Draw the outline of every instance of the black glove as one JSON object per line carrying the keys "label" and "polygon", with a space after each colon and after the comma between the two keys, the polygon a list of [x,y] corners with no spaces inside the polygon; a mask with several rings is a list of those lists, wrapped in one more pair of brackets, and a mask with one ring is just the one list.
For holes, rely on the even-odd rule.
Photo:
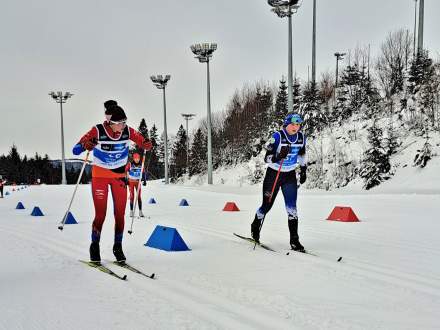
{"label": "black glove", "polygon": [[304,184],[306,181],[307,177],[306,173],[307,169],[307,166],[301,166],[300,177],[300,184]]}
{"label": "black glove", "polygon": [[142,184],[144,186],[146,186],[146,181],[144,180]]}
{"label": "black glove", "polygon": [[289,153],[290,149],[290,147],[288,146],[283,146],[280,148],[280,152],[277,155],[272,158],[273,160],[273,162],[277,162],[281,160],[282,159],[286,158]]}

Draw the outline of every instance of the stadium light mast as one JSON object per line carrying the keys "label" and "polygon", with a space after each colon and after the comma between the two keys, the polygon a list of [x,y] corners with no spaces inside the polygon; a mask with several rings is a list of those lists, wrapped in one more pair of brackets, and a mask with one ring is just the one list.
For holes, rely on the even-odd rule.
{"label": "stadium light mast", "polygon": [[313,20],[312,27],[312,31],[313,29],[312,36],[312,84],[316,85],[316,0],[313,0],[313,17],[312,22]]}
{"label": "stadium light mast", "polygon": [[424,29],[424,0],[420,0],[419,3],[419,11],[418,38],[418,53],[420,53],[423,51],[423,47]]}
{"label": "stadium light mast", "polygon": [[157,88],[163,90],[163,104],[164,126],[164,152],[165,180],[165,184],[169,184],[168,163],[168,142],[167,132],[166,109],[166,95],[165,91],[167,83],[170,80],[171,76],[169,75],[155,75],[157,76],[151,75],[150,78]]}
{"label": "stadium light mast", "polygon": [[200,63],[207,63],[207,121],[208,139],[207,143],[208,155],[208,184],[213,184],[213,177],[212,173],[213,169],[212,154],[212,132],[211,113],[210,90],[210,79],[209,62],[213,55],[213,53],[217,48],[217,43],[198,43],[196,44],[192,44],[190,48],[193,53]]}
{"label": "stadium light mast", "polygon": [[417,38],[417,1],[419,0],[414,0],[414,21],[413,38],[413,56],[415,59],[417,52],[416,40]]}
{"label": "stadium light mast", "polygon": [[67,92],[63,93],[62,91],[55,92],[51,91],[49,94],[55,101],[55,102],[60,104],[61,124],[61,139],[62,161],[61,165],[62,171],[62,177],[61,184],[65,185],[66,183],[67,185],[66,174],[65,158],[64,139],[63,115],[63,103],[66,103],[68,99],[74,95],[73,93]]}
{"label": "stadium light mast", "polygon": [[292,44],[292,15],[297,12],[300,6],[299,0],[267,0],[268,4],[273,8],[271,9],[278,17],[283,18],[288,17],[288,112],[293,112],[293,67]]}

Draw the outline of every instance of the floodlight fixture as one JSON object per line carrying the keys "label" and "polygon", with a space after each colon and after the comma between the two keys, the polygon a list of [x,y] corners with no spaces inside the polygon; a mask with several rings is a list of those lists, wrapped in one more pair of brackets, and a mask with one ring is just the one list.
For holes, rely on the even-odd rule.
{"label": "floodlight fixture", "polygon": [[205,63],[209,61],[209,60],[212,56],[213,52],[217,49],[217,44],[215,43],[208,43],[204,42],[206,43],[200,43],[191,45],[190,48],[192,52],[196,55],[195,58],[199,59],[200,63]]}
{"label": "floodlight fixture", "polygon": [[334,56],[338,59],[336,60],[342,60],[346,54],[347,53],[343,53],[337,52],[335,54],[334,52]]}
{"label": "floodlight fixture", "polygon": [[166,76],[161,75],[157,75],[155,76],[153,75],[149,77],[158,89],[164,89],[171,77],[171,75],[164,75]]}
{"label": "floodlight fixture", "polygon": [[61,124],[61,138],[62,160],[61,166],[62,170],[62,184],[67,184],[66,175],[65,157],[64,146],[64,135],[63,114],[63,103],[66,103],[69,98],[73,96],[73,94],[69,92],[65,92],[64,95],[62,91],[55,92],[51,91],[48,95],[52,97],[55,101],[55,102],[60,104]]}
{"label": "floodlight fixture", "polygon": [[268,0],[268,4],[272,7],[272,11],[280,18],[289,17],[293,14],[296,13],[299,8],[301,4],[299,0]]}
{"label": "floodlight fixture", "polygon": [[168,165],[168,142],[167,131],[166,108],[166,97],[165,90],[167,83],[170,79],[171,75],[167,74],[165,75],[151,75],[150,78],[151,80],[157,88],[163,90],[163,105],[164,127],[164,166],[165,184],[169,184]]}

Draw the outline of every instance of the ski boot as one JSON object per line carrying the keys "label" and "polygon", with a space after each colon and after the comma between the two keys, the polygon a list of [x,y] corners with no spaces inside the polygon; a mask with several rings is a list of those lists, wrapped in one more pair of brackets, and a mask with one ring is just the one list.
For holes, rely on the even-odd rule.
{"label": "ski boot", "polygon": [[89,253],[90,251],[90,261],[95,263],[100,264],[101,260],[100,253],[100,249],[99,242],[92,242],[90,246]]}
{"label": "ski boot", "polygon": [[299,252],[305,252],[304,246],[299,242],[298,229],[298,219],[295,215],[295,217],[289,217],[288,222],[289,231],[290,235],[290,245],[292,250]]}
{"label": "ski boot", "polygon": [[261,220],[259,219],[258,218],[256,214],[253,223],[252,221],[251,228],[251,235],[254,240],[258,243],[261,243],[259,242],[260,234]]}
{"label": "ski boot", "polygon": [[126,259],[126,258],[123,252],[122,247],[122,243],[118,242],[115,242],[113,246],[113,253],[117,261],[117,262],[121,263],[125,263]]}
{"label": "ski boot", "polygon": [[144,215],[142,211],[143,210],[139,210],[139,215],[140,217],[144,217]]}

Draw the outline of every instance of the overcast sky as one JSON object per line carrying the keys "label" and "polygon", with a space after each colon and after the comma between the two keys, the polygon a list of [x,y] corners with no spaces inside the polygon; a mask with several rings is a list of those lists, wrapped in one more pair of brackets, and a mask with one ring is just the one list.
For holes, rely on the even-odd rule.
{"label": "overcast sky", "polygon": [[[130,126],[137,127],[141,119],[145,118],[149,128],[154,123],[163,131],[162,96],[149,79],[151,74],[172,74],[167,89],[167,117],[169,134],[174,134],[183,120],[180,113],[195,113],[199,119],[206,115],[206,66],[194,59],[189,47],[194,42],[217,42],[218,46],[211,63],[211,90],[212,112],[222,111],[235,90],[247,83],[261,80],[275,82],[287,73],[287,21],[279,18],[271,12],[266,0],[128,0],[124,1],[116,0],[1,0],[0,23],[0,93],[1,97],[0,110],[2,121],[0,136],[0,154],[6,154],[12,144],[16,144],[21,154],[47,153],[53,159],[60,158],[61,152],[59,106],[47,95],[49,91],[69,91],[75,94],[64,107],[64,120],[66,157],[72,157],[71,148],[83,134],[95,124],[103,121],[103,101],[114,98],[125,109]],[[413,31],[414,17],[414,0],[317,0],[317,74],[329,70],[334,71],[334,53],[370,44],[372,57],[377,53],[381,43],[389,32],[403,27]],[[311,62],[312,0],[305,0],[294,18],[293,62],[295,70],[300,77],[307,80],[307,69]],[[439,58],[440,0],[425,0],[425,45],[434,57]],[[197,124],[194,119],[190,124],[190,129]]]}

